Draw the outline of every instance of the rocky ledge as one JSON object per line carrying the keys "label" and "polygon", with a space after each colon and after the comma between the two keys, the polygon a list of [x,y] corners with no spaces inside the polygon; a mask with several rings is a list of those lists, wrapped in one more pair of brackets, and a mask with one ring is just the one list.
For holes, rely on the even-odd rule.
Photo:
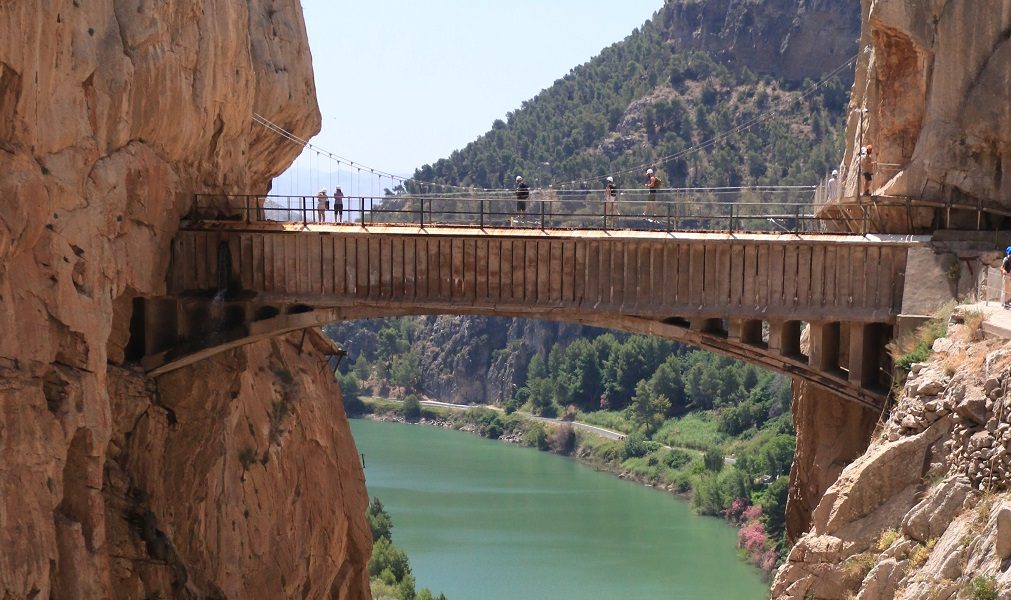
{"label": "rocky ledge", "polygon": [[799,540],[778,573],[771,593],[774,599],[942,600],[958,598],[1011,598],[1011,497],[1008,493],[1011,471],[1011,343],[977,340],[978,328],[966,324],[956,315],[946,337],[936,340],[931,360],[913,365],[896,405],[878,427],[868,451],[845,469],[814,510],[812,529]]}

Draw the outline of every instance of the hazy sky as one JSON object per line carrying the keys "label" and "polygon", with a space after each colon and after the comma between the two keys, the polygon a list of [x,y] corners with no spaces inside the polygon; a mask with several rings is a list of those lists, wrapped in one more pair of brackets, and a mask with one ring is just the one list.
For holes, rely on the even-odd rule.
{"label": "hazy sky", "polygon": [[[365,1],[303,0],[323,128],[312,142],[332,152],[374,168],[401,174],[411,174],[415,168],[442,158],[489,130],[494,120],[515,109],[576,66],[588,61],[605,47],[626,37],[662,6],[663,0],[431,0],[379,0]],[[304,155],[296,166],[304,170],[311,164]]]}

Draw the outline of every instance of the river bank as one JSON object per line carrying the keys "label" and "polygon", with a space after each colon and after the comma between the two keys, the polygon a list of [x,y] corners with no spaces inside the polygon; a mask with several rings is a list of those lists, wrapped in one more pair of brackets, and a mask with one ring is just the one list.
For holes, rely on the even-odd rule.
{"label": "river bank", "polygon": [[[647,474],[615,466],[613,461],[607,460],[607,456],[598,456],[599,446],[586,444],[578,438],[582,435],[598,435],[603,441],[609,438],[586,431],[576,431],[577,443],[574,451],[570,453],[558,452],[549,447],[544,450],[575,459],[601,472],[609,473],[621,479],[635,482],[645,486],[665,491],[683,501],[690,501],[692,496],[690,489],[681,489],[676,482],[651,478]],[[488,437],[479,423],[470,420],[450,418],[448,413],[453,409],[446,408],[447,414],[443,416],[439,414],[423,416],[416,420],[409,420],[394,410],[363,415],[358,418],[382,422],[391,422],[436,427],[460,431],[484,437]],[[578,425],[563,423],[550,423],[518,413],[513,413],[516,419],[524,420],[528,427],[505,432],[493,439],[503,442],[528,447],[537,447],[526,438],[531,426],[543,423],[546,428],[554,428]],[[611,439],[615,441],[623,441],[625,436],[619,432],[612,432],[616,437]],[[493,410],[482,407],[469,407],[461,410]],[[428,406],[427,409],[435,412],[440,409]],[[386,402],[398,402],[395,400],[386,400]]]}
{"label": "river bank", "polygon": [[[681,501],[694,505],[697,487],[704,493],[711,493],[718,478],[737,472],[732,469],[723,469],[722,456],[718,462],[708,456],[694,455],[684,449],[674,449],[637,437],[586,424],[544,419],[518,413],[483,407],[472,408],[436,402],[417,403],[414,408],[405,410],[405,402],[398,400],[372,398],[364,400],[367,411],[357,416],[368,420],[423,425],[472,433],[482,437],[549,452],[571,458],[598,471],[611,474],[620,479],[663,491]],[[742,559],[758,568],[769,578],[781,558],[773,540],[765,534],[765,517],[758,502],[743,494],[729,503],[729,508],[718,515],[738,530],[738,553]]]}

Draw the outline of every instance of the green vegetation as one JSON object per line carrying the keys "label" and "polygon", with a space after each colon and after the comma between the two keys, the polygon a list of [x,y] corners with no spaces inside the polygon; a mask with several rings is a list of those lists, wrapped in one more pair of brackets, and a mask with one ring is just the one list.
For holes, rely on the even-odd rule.
{"label": "green vegetation", "polygon": [[998,596],[998,592],[995,578],[991,576],[986,576],[980,575],[973,578],[971,582],[972,595],[971,600],[995,600]]}
{"label": "green vegetation", "polygon": [[[535,188],[550,181],[582,181],[647,164],[660,167],[658,174],[668,187],[788,184],[812,184],[837,163],[843,113],[848,101],[848,82],[837,79],[801,100],[799,92],[812,82],[792,82],[757,76],[746,68],[736,71],[705,53],[676,51],[670,42],[672,22],[666,8],[623,41],[604,49],[597,58],[576,68],[502,120],[496,120],[489,131],[449,157],[418,169],[414,176],[421,181],[490,188],[512,187],[514,174],[523,173]],[[683,156],[661,165],[659,158],[674,155],[778,107],[785,108],[776,116],[699,153]],[[618,187],[641,187],[637,168],[634,175],[618,176]]]}
{"label": "green vegetation", "polygon": [[[415,580],[406,554],[392,543],[393,522],[378,498],[373,498],[368,507],[366,517],[371,529],[373,544],[372,552],[368,565],[372,595],[377,600],[383,599],[396,600],[436,600],[427,587],[416,593]],[[438,600],[446,600],[445,594],[439,594]]]}
{"label": "green vegetation", "polygon": [[890,343],[888,348],[894,360],[896,369],[900,375],[897,379],[897,384],[901,384],[904,380],[904,375],[908,373],[913,364],[927,360],[931,356],[933,343],[938,339],[946,335],[949,321],[956,304],[953,300],[945,305],[928,321],[916,329],[915,333],[910,337]]}

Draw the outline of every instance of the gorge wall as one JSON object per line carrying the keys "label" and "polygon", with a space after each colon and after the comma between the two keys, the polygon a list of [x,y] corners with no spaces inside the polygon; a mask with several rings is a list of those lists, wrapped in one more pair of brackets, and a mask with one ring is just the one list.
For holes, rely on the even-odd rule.
{"label": "gorge wall", "polygon": [[169,245],[193,192],[262,192],[299,151],[251,123],[255,112],[306,138],[319,129],[310,57],[299,3],[293,0],[141,2],[134,0],[43,2],[0,3],[0,158],[0,447],[0,596],[21,598],[170,597],[364,597],[370,538],[364,519],[366,500],[360,466],[335,387],[312,350],[298,351],[289,339],[254,345],[151,382],[124,362],[134,297],[163,293]]}
{"label": "gorge wall", "polygon": [[849,117],[843,163],[843,197],[857,194],[859,148],[872,143],[877,162],[873,185],[876,194],[974,203],[1011,209],[1011,105],[1007,100],[1011,95],[1011,2],[1004,0],[957,1],[943,0],[862,0],[863,24],[861,47]]}

